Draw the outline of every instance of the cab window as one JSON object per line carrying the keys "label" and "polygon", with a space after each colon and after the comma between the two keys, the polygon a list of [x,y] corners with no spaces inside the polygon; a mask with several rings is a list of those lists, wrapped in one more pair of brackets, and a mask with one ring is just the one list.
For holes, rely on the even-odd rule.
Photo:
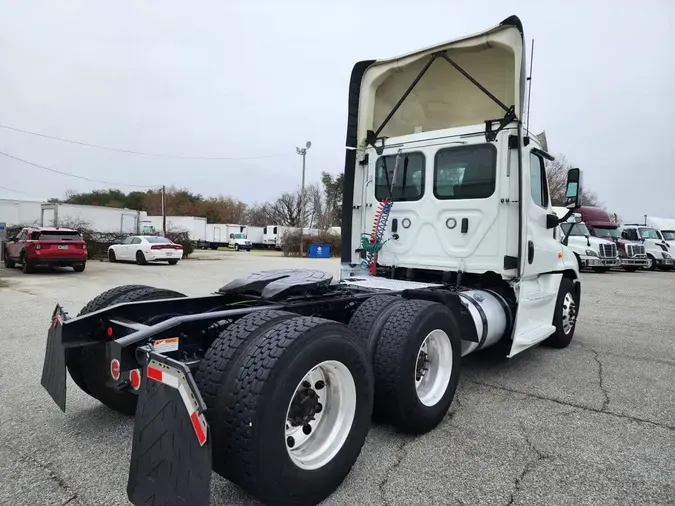
{"label": "cab window", "polygon": [[420,200],[424,194],[425,174],[425,156],[419,152],[400,154],[397,167],[396,160],[398,155],[389,155],[378,158],[375,169],[375,195],[378,201],[388,198],[398,201],[413,201]]}
{"label": "cab window", "polygon": [[549,200],[547,180],[545,166],[543,159],[539,156],[531,152],[530,159],[530,188],[533,201],[539,206],[546,209],[548,208]]}
{"label": "cab window", "polygon": [[441,200],[489,198],[494,193],[496,182],[496,170],[497,152],[495,147],[489,144],[473,145],[440,149],[435,155],[434,180],[434,195]]}

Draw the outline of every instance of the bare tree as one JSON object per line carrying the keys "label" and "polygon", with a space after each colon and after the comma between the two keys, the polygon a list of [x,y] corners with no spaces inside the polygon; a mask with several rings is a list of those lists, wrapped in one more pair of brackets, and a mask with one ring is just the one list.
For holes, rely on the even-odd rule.
{"label": "bare tree", "polygon": [[[562,206],[564,202],[566,190],[567,176],[569,169],[573,168],[564,155],[557,155],[555,161],[546,161],[546,166],[547,176],[551,201],[554,206]],[[588,189],[582,188],[582,201],[585,206],[602,207],[603,206],[596,194]]]}

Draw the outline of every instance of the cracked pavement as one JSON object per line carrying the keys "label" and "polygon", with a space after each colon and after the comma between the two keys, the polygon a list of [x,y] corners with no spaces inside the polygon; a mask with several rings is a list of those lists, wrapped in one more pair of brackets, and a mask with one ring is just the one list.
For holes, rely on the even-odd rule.
{"label": "cracked pavement", "polygon": [[[582,274],[582,304],[575,338],[569,349],[559,350],[537,347],[506,361],[483,354],[467,357],[454,404],[443,423],[434,431],[417,438],[403,435],[386,426],[374,425],[353,471],[325,505],[393,506],[438,505],[674,505],[675,499],[675,341],[670,300],[675,296],[675,273],[628,273]],[[170,269],[171,277],[166,276],[168,266],[142,266],[92,262],[81,276],[67,271],[24,276],[17,271],[0,270],[0,276],[10,286],[0,289],[0,314],[2,350],[0,362],[0,505],[127,505],[126,485],[133,421],[102,407],[68,381],[68,406],[64,416],[39,384],[49,315],[58,301],[75,314],[87,301],[108,288],[125,283],[141,283],[176,289],[193,296],[211,292],[232,278],[260,269],[306,267],[338,272],[339,264],[333,260],[305,260],[228,253],[216,260],[186,261]],[[229,482],[213,475],[212,505],[220,506],[259,505]]]}

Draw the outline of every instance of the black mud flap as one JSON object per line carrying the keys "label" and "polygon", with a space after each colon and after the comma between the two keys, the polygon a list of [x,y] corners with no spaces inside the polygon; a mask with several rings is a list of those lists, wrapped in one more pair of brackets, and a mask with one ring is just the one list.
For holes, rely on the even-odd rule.
{"label": "black mud flap", "polygon": [[65,351],[62,342],[63,323],[68,316],[58,303],[52,315],[52,323],[48,332],[46,349],[41,380],[41,385],[44,387],[61,410],[65,412],[66,406],[66,360]]}
{"label": "black mud flap", "polygon": [[127,489],[128,498],[133,505],[174,506],[180,505],[200,506],[210,504],[211,454],[209,428],[204,416],[206,407],[188,367],[181,363],[150,351],[148,363],[143,370],[135,419],[131,460]]}

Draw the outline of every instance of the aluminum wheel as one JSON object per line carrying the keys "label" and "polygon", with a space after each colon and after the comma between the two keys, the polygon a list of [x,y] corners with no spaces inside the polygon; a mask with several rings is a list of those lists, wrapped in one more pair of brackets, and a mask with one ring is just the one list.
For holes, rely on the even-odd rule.
{"label": "aluminum wheel", "polygon": [[576,319],[576,304],[572,295],[569,291],[565,295],[562,306],[562,321],[563,331],[566,335],[570,333],[574,326]]}
{"label": "aluminum wheel", "polygon": [[447,389],[451,378],[453,367],[453,354],[452,343],[444,330],[436,329],[429,333],[423,342],[418,353],[415,374],[415,381],[417,396],[422,404],[429,407],[433,406],[441,400]]}
{"label": "aluminum wheel", "polygon": [[332,460],[344,444],[349,434],[356,411],[356,386],[351,373],[345,365],[337,361],[324,361],[308,372],[296,388],[289,406],[286,417],[285,434],[287,452],[295,465],[306,470],[314,470],[322,467]]}

